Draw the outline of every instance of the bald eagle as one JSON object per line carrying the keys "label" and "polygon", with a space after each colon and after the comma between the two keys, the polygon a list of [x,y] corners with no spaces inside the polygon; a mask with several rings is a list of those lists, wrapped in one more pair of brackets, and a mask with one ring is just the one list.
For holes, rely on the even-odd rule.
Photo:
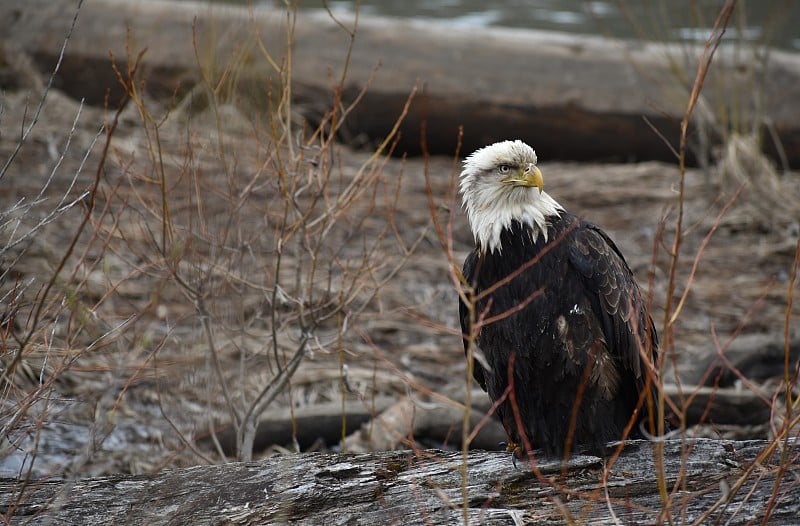
{"label": "bald eagle", "polygon": [[571,214],[543,190],[543,180],[534,149],[519,140],[499,142],[478,150],[466,158],[460,177],[460,190],[476,245],[463,264],[464,294],[460,294],[460,319],[467,355],[473,355],[473,377],[498,405],[496,411],[514,449],[520,454],[525,446],[542,449],[546,455],[568,456],[576,450],[604,454],[607,443],[625,438],[625,428],[631,423],[629,436],[637,436],[649,405],[646,393],[654,394],[651,364],[659,341],[633,274],[615,243],[598,227]]}

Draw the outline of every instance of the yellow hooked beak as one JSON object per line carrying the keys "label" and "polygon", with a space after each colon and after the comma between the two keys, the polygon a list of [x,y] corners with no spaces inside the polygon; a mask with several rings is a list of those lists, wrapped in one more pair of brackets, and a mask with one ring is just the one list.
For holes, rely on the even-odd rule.
{"label": "yellow hooked beak", "polygon": [[528,165],[521,167],[514,173],[501,181],[505,184],[510,184],[515,186],[530,187],[537,187],[540,193],[543,191],[543,177],[541,172],[538,167],[532,164],[528,164]]}

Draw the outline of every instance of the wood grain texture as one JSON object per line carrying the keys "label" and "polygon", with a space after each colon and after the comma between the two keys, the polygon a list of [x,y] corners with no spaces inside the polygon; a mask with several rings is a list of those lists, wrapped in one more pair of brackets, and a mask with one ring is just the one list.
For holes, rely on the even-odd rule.
{"label": "wood grain texture", "polygon": [[126,524],[130,525],[185,524],[204,525],[285,523],[310,524],[459,524],[466,515],[470,524],[564,524],[566,515],[583,524],[609,524],[615,522],[645,524],[665,520],[664,509],[679,523],[688,524],[698,520],[709,510],[714,510],[705,520],[734,525],[762,521],[774,489],[778,495],[767,524],[786,524],[798,519],[800,501],[796,488],[799,472],[797,440],[786,453],[785,471],[780,474],[775,464],[779,455],[764,458],[737,492],[731,489],[767,446],[767,441],[738,442],[698,440],[688,442],[670,441],[665,444],[664,461],[669,502],[665,507],[659,497],[652,444],[641,441],[630,443],[612,466],[593,456],[575,456],[563,470],[560,461],[539,459],[537,476],[524,463],[514,467],[508,454],[499,452],[471,452],[465,461],[461,453],[432,450],[384,452],[361,454],[313,454],[281,456],[254,463],[195,467],[164,472],[151,476],[117,476],[75,481],[46,481],[30,483],[19,497],[20,484],[10,480],[0,482],[0,510],[11,524]]}

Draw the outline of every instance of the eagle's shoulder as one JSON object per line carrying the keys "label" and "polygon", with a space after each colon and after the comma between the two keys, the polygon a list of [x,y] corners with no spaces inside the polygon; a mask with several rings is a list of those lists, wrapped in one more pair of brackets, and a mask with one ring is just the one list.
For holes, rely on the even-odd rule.
{"label": "eagle's shoulder", "polygon": [[609,235],[596,225],[585,221],[580,221],[571,234],[568,250],[569,263],[582,278],[586,293],[593,299],[595,314],[602,323],[606,341],[610,351],[622,359],[623,364],[635,372],[636,376],[640,375],[641,351],[648,347],[652,353],[657,345],[657,335],[642,294],[636,282],[632,271],[621,252]]}

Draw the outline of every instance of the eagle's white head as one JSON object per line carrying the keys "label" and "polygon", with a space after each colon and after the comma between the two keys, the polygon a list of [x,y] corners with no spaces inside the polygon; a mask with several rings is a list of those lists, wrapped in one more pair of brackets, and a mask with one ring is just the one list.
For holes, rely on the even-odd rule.
{"label": "eagle's white head", "polygon": [[537,166],[537,156],[532,148],[520,140],[499,142],[477,150],[465,159],[460,178],[460,188],[463,204],[467,212],[473,234],[480,250],[492,252],[500,249],[500,236],[503,229],[509,227],[514,220],[530,227],[532,236],[535,241],[540,234],[547,240],[548,232],[548,218],[557,215],[564,210],[553,198],[543,191],[543,180],[541,172]]}

